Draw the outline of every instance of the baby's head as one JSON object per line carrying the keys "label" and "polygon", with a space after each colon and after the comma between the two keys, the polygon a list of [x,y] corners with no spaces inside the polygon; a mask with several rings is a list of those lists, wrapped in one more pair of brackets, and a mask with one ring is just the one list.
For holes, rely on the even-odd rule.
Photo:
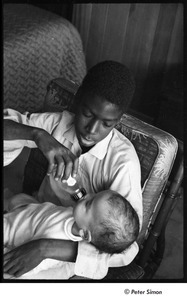
{"label": "baby's head", "polygon": [[86,195],[83,199],[79,201],[77,205],[74,209],[74,216],[76,224],[79,230],[79,234],[86,240],[90,242],[95,245],[97,249],[103,252],[112,253],[117,253],[121,252],[131,245],[137,238],[139,233],[139,220],[137,214],[129,202],[123,197],[119,194],[113,191],[107,190],[108,191],[103,191],[96,194],[90,194]]}

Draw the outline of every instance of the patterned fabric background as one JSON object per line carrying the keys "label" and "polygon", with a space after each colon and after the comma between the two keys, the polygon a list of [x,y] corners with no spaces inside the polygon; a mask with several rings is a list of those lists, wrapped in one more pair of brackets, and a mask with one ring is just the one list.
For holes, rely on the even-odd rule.
{"label": "patterned fabric background", "polygon": [[67,79],[72,80],[80,84],[86,73],[85,57],[83,51],[82,42],[79,34],[75,27],[68,21],[59,16],[28,4],[4,4],[3,10],[4,42],[4,107],[16,109],[23,113],[26,110],[33,112],[41,109],[43,103],[47,85],[51,79],[62,76]]}

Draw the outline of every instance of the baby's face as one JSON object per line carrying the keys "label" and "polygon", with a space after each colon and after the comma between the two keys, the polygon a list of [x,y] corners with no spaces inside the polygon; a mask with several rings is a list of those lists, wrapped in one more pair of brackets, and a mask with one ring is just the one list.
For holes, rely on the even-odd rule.
{"label": "baby's face", "polygon": [[108,204],[106,200],[110,197],[113,192],[111,191],[103,191],[96,194],[87,194],[84,198],[80,200],[74,209],[74,215],[75,221],[80,229],[89,230],[98,224],[103,220],[106,215],[108,211]]}

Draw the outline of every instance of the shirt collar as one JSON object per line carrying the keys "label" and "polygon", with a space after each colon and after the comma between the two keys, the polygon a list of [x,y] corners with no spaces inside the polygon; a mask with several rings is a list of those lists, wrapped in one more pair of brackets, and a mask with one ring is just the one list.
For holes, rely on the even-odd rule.
{"label": "shirt collar", "polygon": [[99,142],[88,151],[88,153],[92,154],[93,155],[97,158],[101,160],[103,159],[107,152],[108,146],[109,143],[111,139],[113,134],[113,129],[104,139]]}

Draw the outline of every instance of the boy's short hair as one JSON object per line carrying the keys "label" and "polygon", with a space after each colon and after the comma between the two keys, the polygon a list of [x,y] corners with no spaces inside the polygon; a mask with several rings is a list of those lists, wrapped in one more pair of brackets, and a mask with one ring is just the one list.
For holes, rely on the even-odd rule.
{"label": "boy's short hair", "polygon": [[92,243],[96,246],[98,250],[108,253],[119,253],[123,251],[127,248],[137,239],[139,232],[140,227],[139,223],[139,219],[137,213],[128,201],[123,197],[119,194],[116,193],[107,199],[108,205],[108,210],[107,215],[98,226],[94,227],[91,232],[92,238]]}
{"label": "boy's short hair", "polygon": [[87,93],[92,95],[101,97],[102,99],[112,103],[118,105],[122,112],[126,111],[132,99],[135,89],[135,82],[132,74],[128,68],[124,65],[118,62],[114,61],[105,61],[97,64],[90,69],[87,73],[77,94],[80,99],[81,94]]}

